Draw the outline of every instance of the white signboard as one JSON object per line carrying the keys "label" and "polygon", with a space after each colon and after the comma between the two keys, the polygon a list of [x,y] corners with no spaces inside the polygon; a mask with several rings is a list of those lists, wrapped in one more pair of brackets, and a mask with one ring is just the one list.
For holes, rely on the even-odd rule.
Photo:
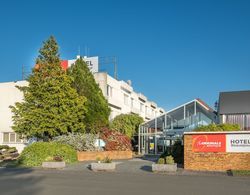
{"label": "white signboard", "polygon": [[[89,68],[92,73],[95,73],[99,71],[99,64],[98,57],[86,57],[88,58],[82,58],[84,62],[85,61]],[[72,60],[68,60],[68,63],[69,67],[73,64],[75,63],[76,59]]]}
{"label": "white signboard", "polygon": [[84,62],[85,61],[89,68],[92,73],[98,72],[99,67],[98,66],[98,57],[90,57],[86,58],[83,58]]}
{"label": "white signboard", "polygon": [[226,152],[250,152],[250,134],[229,134],[227,135],[226,136]]}

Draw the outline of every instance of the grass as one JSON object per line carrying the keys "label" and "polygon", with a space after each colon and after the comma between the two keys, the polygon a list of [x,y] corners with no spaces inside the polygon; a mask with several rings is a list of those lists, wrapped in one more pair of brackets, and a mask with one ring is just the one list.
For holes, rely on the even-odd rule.
{"label": "grass", "polygon": [[234,176],[250,176],[250,170],[232,170],[233,177]]}

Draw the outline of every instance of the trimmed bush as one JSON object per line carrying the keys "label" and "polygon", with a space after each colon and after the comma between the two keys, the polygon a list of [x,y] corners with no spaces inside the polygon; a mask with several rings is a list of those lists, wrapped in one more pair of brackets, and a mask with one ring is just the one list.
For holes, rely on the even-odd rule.
{"label": "trimmed bush", "polygon": [[159,158],[157,162],[157,164],[165,164],[165,159],[163,158]]}
{"label": "trimmed bush", "polygon": [[87,134],[75,133],[77,134],[69,133],[71,134],[59,136],[54,138],[53,141],[54,142],[60,143],[63,144],[67,144],[73,147],[75,150],[80,151],[94,151],[98,149],[98,148],[95,147],[95,142],[97,138],[97,135],[91,134]]}
{"label": "trimmed bush", "polygon": [[112,159],[107,156],[100,162],[105,163],[112,163]]}
{"label": "trimmed bush", "polygon": [[30,167],[41,166],[43,161],[44,163],[48,158],[58,156],[62,158],[66,163],[72,163],[77,161],[77,157],[76,150],[75,150],[70,146],[65,144],[50,142],[37,142],[30,145],[24,149],[20,156],[18,160],[20,165]]}
{"label": "trimmed bush", "polygon": [[238,131],[240,130],[240,126],[237,124],[221,124],[215,125],[217,124],[209,124],[211,125],[203,126],[199,127],[194,130],[194,131],[201,132],[206,132],[221,131]]}
{"label": "trimmed bush", "polygon": [[132,150],[132,148],[131,141],[129,137],[117,131],[115,131],[105,128],[106,129],[102,129],[100,133],[100,138],[103,139],[106,144],[105,146],[105,150],[108,151],[128,151]]}
{"label": "trimmed bush", "polygon": [[173,144],[170,148],[169,146],[165,152],[161,154],[160,158],[165,158],[165,157],[170,155],[173,156],[175,162],[179,164],[183,164],[184,162],[184,145],[183,147],[182,142],[181,140],[177,140],[176,142],[175,140],[174,146]]}
{"label": "trimmed bush", "polygon": [[166,164],[174,164],[175,162],[174,163],[174,159],[171,155],[169,156],[168,156],[165,158],[166,162]]}

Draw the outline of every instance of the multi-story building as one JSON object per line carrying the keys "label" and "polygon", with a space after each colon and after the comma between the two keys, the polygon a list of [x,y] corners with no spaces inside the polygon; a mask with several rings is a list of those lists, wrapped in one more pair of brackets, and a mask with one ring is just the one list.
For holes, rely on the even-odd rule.
{"label": "multi-story building", "polygon": [[[111,110],[110,121],[116,116],[120,114],[133,113],[138,114],[143,117],[145,121],[149,120],[164,113],[164,109],[157,107],[156,103],[149,101],[145,96],[140,93],[136,93],[133,89],[130,82],[126,82],[121,80],[117,80],[104,72],[98,72],[98,57],[92,57],[88,58],[86,57],[82,59],[87,62],[87,64],[94,75],[95,80],[99,85],[103,93],[109,104]],[[8,107],[15,104],[15,102],[21,102],[23,99],[23,94],[15,86],[27,86],[29,82],[25,81],[18,81],[16,82],[12,82],[0,83],[0,144],[7,144],[11,146],[17,147],[18,150],[21,151],[25,145],[24,141],[19,139],[18,135],[15,134],[11,127],[13,125],[12,120],[12,116],[11,109]],[[61,62],[62,67],[66,69],[72,65],[75,61],[75,59],[71,60],[65,60]]]}
{"label": "multi-story building", "polygon": [[146,121],[147,121],[164,113],[164,109],[158,107],[156,103],[153,102],[148,100],[142,93],[138,93],[134,91],[130,81],[124,82],[126,81],[120,80],[120,81],[115,79],[106,73],[104,72],[96,72],[98,73],[94,73],[94,76],[96,81],[99,85],[104,95],[108,102],[111,109],[111,111],[110,120],[111,120],[116,116],[120,114],[127,113],[132,113],[139,114]]}

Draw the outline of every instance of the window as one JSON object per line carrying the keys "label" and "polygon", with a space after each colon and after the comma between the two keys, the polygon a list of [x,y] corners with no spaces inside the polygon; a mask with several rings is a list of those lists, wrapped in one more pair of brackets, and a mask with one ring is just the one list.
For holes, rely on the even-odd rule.
{"label": "window", "polygon": [[124,103],[125,105],[129,105],[128,99],[128,95],[124,94]]}
{"label": "window", "polygon": [[3,142],[6,143],[20,143],[22,142],[19,135],[15,133],[11,132],[5,132],[7,133],[3,133]]}
{"label": "window", "polygon": [[140,105],[140,112],[144,112],[144,106],[141,102]]}
{"label": "window", "polygon": [[4,133],[3,140],[3,142],[9,142],[9,133]]}
{"label": "window", "polygon": [[10,142],[15,142],[15,133],[10,133]]}
{"label": "window", "polygon": [[113,90],[111,86],[109,85],[107,85],[107,96],[112,97],[113,93],[112,95],[113,91]]}
{"label": "window", "polygon": [[134,106],[134,100],[135,99],[131,98],[131,108],[135,107]]}

